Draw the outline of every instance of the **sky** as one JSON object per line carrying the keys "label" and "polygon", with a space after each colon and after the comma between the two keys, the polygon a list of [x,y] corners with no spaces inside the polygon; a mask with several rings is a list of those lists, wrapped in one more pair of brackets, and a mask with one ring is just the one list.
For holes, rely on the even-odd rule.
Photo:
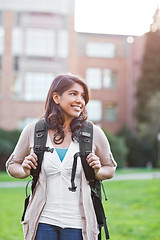
{"label": "sky", "polygon": [[84,32],[101,33],[121,35],[140,36],[149,31],[150,25],[153,21],[153,16],[157,7],[160,7],[160,0],[75,0],[75,30],[79,32]]}

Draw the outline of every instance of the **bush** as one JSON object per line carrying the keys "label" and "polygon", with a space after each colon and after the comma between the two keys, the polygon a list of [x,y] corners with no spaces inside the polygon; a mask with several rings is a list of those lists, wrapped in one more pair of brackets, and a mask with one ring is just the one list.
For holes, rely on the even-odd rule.
{"label": "bush", "polygon": [[20,135],[20,131],[17,130],[9,131],[1,129],[0,130],[0,171],[4,171],[5,169],[5,165],[6,161],[10,155],[13,151],[16,144]]}
{"label": "bush", "polygon": [[154,166],[156,165],[156,152],[153,144],[150,142],[141,138],[133,133],[127,126],[123,126],[119,133],[118,132],[118,136],[120,136],[124,138],[129,151],[127,155],[127,161],[128,167],[146,167],[147,165]]}
{"label": "bush", "polygon": [[107,137],[110,144],[111,150],[115,159],[116,163],[117,161],[118,168],[121,168],[125,166],[126,164],[126,158],[128,151],[127,147],[123,138],[112,134],[106,130],[104,128],[103,130],[104,132]]}

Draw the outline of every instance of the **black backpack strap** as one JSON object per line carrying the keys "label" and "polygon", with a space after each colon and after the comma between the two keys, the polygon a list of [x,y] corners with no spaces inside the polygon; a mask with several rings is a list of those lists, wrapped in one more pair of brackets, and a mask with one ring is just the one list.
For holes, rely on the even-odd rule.
{"label": "black backpack strap", "polygon": [[86,122],[82,129],[80,139],[80,145],[79,143],[80,149],[80,153],[82,165],[85,173],[86,178],[89,182],[91,186],[92,185],[95,179],[95,174],[93,168],[91,168],[88,164],[86,160],[86,158],[92,151],[93,133],[93,124],[90,122]]}
{"label": "black backpack strap", "polygon": [[83,125],[79,141],[80,152],[76,153],[74,156],[71,178],[71,187],[68,187],[70,191],[74,192],[76,191],[76,187],[74,182],[76,171],[77,163],[77,159],[80,155],[82,164],[86,179],[88,180],[91,188],[91,195],[96,216],[99,227],[100,232],[98,236],[98,240],[101,240],[101,228],[104,227],[106,239],[109,239],[109,234],[107,226],[105,213],[104,210],[101,199],[101,181],[96,180],[94,170],[92,167],[90,167],[86,160],[86,157],[92,152],[93,132],[93,124],[90,122],[85,122],[84,127]]}
{"label": "black backpack strap", "polygon": [[[35,126],[34,137],[34,145],[33,149],[35,154],[37,155],[38,159],[38,164],[36,169],[31,168],[31,176],[33,177],[31,186],[32,194],[34,190],[38,180],[39,174],[41,170],[41,166],[43,159],[44,151],[53,151],[52,149],[46,148],[46,144],[47,136],[48,129],[44,119],[40,119],[36,124]],[[22,216],[21,221],[24,221],[24,219],[28,204],[29,204],[29,200],[30,196],[27,192],[28,184],[26,186],[26,199],[25,199],[23,215]]]}
{"label": "black backpack strap", "polygon": [[32,187],[32,192],[33,192],[35,187],[38,180],[39,174],[41,170],[42,161],[43,161],[44,152],[47,151],[53,152],[53,149],[51,149],[48,147],[46,147],[46,145],[48,129],[44,119],[40,119],[36,124],[35,126],[34,139],[34,149],[33,149],[35,154],[37,155],[38,159],[38,164],[36,169],[31,169],[31,175],[33,176]]}
{"label": "black backpack strap", "polygon": [[72,168],[71,179],[71,187],[67,188],[72,192],[76,191],[77,186],[76,188],[74,181],[76,172],[77,162],[77,158],[81,156],[81,160],[82,164],[85,174],[87,180],[89,181],[90,185],[90,186],[94,183],[95,177],[94,171],[88,164],[86,160],[87,155],[92,152],[92,148],[93,130],[93,124],[90,122],[85,122],[81,130],[79,141],[79,144],[80,152],[79,152],[74,155],[74,159]]}
{"label": "black backpack strap", "polygon": [[101,200],[101,181],[96,180],[94,170],[93,168],[89,166],[86,160],[87,155],[88,155],[92,152],[93,136],[93,124],[90,122],[86,122],[82,129],[80,140],[80,155],[83,168],[86,178],[89,182],[91,189],[91,194],[94,207],[100,232],[98,236],[98,240],[101,240],[101,228],[104,227],[104,228],[106,239],[109,239],[109,234],[107,225],[106,218],[103,206]]}
{"label": "black backpack strap", "polygon": [[70,191],[75,192],[77,187],[76,185],[75,187],[75,182],[74,181],[76,172],[77,164],[77,159],[80,155],[80,154],[78,151],[74,156],[73,166],[72,166],[71,181],[71,187],[68,188]]}

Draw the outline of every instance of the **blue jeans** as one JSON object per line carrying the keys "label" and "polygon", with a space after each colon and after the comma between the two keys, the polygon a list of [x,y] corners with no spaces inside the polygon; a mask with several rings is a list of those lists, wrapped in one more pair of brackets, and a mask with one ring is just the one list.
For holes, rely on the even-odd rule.
{"label": "blue jeans", "polygon": [[39,223],[38,226],[36,235],[35,240],[83,240],[82,233],[82,229],[68,228],[64,228],[64,229],[59,227],[47,224],[41,223]]}

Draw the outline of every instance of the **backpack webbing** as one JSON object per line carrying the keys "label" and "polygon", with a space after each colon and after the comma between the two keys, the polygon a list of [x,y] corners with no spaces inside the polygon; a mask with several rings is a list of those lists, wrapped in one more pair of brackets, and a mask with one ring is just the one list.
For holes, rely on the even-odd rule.
{"label": "backpack webbing", "polygon": [[[80,155],[82,164],[86,178],[89,182],[91,189],[91,195],[99,227],[100,233],[97,240],[101,240],[101,228],[104,227],[106,238],[107,239],[109,239],[109,235],[107,226],[106,221],[106,219],[103,207],[101,200],[101,181],[96,180],[93,168],[91,168],[88,164],[86,160],[87,155],[92,152],[93,132],[93,124],[90,122],[86,122],[83,127],[81,133],[80,141],[79,144],[80,152],[75,154],[74,157],[72,172],[71,179],[71,188],[68,189],[72,191],[76,191],[76,187],[74,183],[75,173],[76,175],[77,159]],[[38,159],[38,165],[36,169],[31,169],[31,175],[33,176],[31,188],[33,193],[34,190],[38,180],[39,174],[41,170],[42,161],[43,161],[44,152],[47,151],[53,152],[54,148],[52,148],[46,147],[46,144],[48,129],[44,119],[42,119],[37,122],[35,126],[34,139],[34,153],[37,155]],[[22,218],[22,222],[24,219],[25,214],[29,201],[29,196],[26,196],[24,210]]]}
{"label": "backpack webbing", "polygon": [[82,164],[85,174],[86,178],[89,182],[91,184],[95,179],[95,174],[93,168],[91,168],[88,164],[86,160],[86,157],[92,152],[93,128],[93,124],[90,122],[86,122],[86,123],[83,127],[82,131],[81,132],[81,136],[79,140],[80,155]]}
{"label": "backpack webbing", "polygon": [[99,227],[100,233],[98,237],[98,240],[101,240],[101,228],[104,227],[106,239],[109,239],[109,234],[107,225],[106,220],[106,218],[104,210],[101,199],[101,181],[97,180],[95,177],[94,169],[87,164],[86,157],[92,152],[93,134],[93,124],[90,122],[86,122],[86,123],[83,127],[81,134],[79,148],[80,146],[80,155],[83,168],[86,178],[89,182],[89,183],[91,190],[91,195],[95,212],[96,214],[97,220]]}
{"label": "backpack webbing", "polygon": [[[36,169],[31,169],[32,182],[31,187],[32,195],[36,186],[39,176],[40,170],[41,172],[41,167],[43,159],[44,152],[47,151],[53,152],[53,149],[51,149],[48,147],[46,147],[47,134],[48,130],[47,126],[45,123],[44,119],[40,119],[36,124],[35,126],[34,137],[34,145],[33,149],[35,154],[37,155],[38,159],[38,164]],[[27,189],[28,185],[27,183],[26,190],[26,196],[24,206],[24,210],[22,216],[21,221],[24,221],[25,214],[29,201],[30,195],[27,194]]]}

